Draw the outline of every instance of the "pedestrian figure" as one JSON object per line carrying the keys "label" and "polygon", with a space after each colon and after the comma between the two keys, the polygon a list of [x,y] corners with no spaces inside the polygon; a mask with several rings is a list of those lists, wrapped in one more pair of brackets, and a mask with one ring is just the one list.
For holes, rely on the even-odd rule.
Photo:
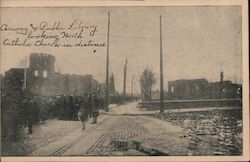
{"label": "pedestrian figure", "polygon": [[93,119],[92,124],[96,124],[97,122],[97,118],[99,115],[100,100],[97,95],[93,95],[92,109],[91,110]]}
{"label": "pedestrian figure", "polygon": [[78,115],[78,120],[82,122],[82,130],[85,130],[87,119],[88,121],[88,110],[85,108],[81,108],[78,112],[77,117]]}
{"label": "pedestrian figure", "polygon": [[77,106],[76,97],[74,96],[69,96],[69,100],[67,108],[68,114],[68,119],[71,120],[77,120]]}
{"label": "pedestrian figure", "polygon": [[88,110],[89,106],[89,105],[86,100],[85,102],[84,99],[80,98],[78,102],[79,109],[77,114],[78,118],[78,120],[82,122],[82,130],[85,130],[87,119],[88,121],[88,117],[90,113],[89,112],[89,108]]}

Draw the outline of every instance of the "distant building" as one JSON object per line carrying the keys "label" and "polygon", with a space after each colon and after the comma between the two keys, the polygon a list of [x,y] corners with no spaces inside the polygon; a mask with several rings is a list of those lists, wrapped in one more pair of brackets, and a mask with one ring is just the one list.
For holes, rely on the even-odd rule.
{"label": "distant building", "polygon": [[2,81],[3,77],[2,73],[1,75],[0,73],[0,81]]}
{"label": "distant building", "polygon": [[[46,96],[69,95],[75,95],[80,96],[91,92],[91,88],[96,89],[98,82],[94,79],[93,79],[92,75],[72,75],[66,74],[66,75],[56,72],[55,71],[55,57],[49,54],[37,53],[32,53],[30,56],[30,64],[26,71],[26,83],[27,87],[34,95],[41,96]],[[20,91],[23,89],[24,81],[24,76],[25,68],[12,68],[5,72],[5,76],[3,80],[4,89],[9,92]]]}
{"label": "distant building", "polygon": [[238,84],[235,84],[230,81],[224,81],[221,83],[222,82],[217,82],[209,83],[209,96],[211,99],[226,98],[228,99],[233,98],[241,98],[242,85]]}
{"label": "distant building", "polygon": [[167,99],[188,99],[186,100],[195,99],[230,99],[241,98],[242,89],[242,85],[240,84],[234,84],[230,81],[223,81],[224,75],[222,71],[220,74],[220,80],[221,81],[208,83],[209,82],[205,79],[182,80],[170,81],[168,83],[168,92]]}
{"label": "distant building", "polygon": [[194,79],[192,80],[183,80],[169,81],[168,83],[168,87],[169,97],[175,99],[198,99],[207,98],[208,81],[205,79]]}
{"label": "distant building", "polygon": [[17,94],[21,92],[23,87],[24,71],[24,69],[20,68],[11,68],[11,69],[5,72],[5,76],[3,78],[1,82],[1,90],[3,94],[6,93],[8,93]]}

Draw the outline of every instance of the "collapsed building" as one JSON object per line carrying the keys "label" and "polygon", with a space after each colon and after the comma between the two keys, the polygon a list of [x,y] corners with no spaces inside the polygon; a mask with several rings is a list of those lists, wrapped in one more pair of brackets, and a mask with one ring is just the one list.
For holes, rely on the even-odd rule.
{"label": "collapsed building", "polygon": [[222,71],[220,74],[220,81],[214,82],[210,82],[210,83],[205,79],[181,80],[169,81],[168,84],[168,93],[167,98],[170,99],[182,99],[186,100],[199,99],[234,99],[241,98],[242,89],[242,85],[241,84],[231,83],[233,82],[226,80],[227,81],[223,81],[224,75]]}
{"label": "collapsed building", "polygon": [[[92,91],[100,91],[100,84],[94,79],[92,75],[86,75],[64,74],[55,71],[55,56],[49,54],[39,53],[32,53],[29,58],[29,67],[25,68],[12,68],[4,73],[5,75],[2,80],[2,87],[3,91],[10,93],[17,93],[21,91],[25,88],[29,90],[33,95],[40,96],[49,96],[68,95],[81,96],[92,93]],[[114,91],[116,89],[111,89]]]}

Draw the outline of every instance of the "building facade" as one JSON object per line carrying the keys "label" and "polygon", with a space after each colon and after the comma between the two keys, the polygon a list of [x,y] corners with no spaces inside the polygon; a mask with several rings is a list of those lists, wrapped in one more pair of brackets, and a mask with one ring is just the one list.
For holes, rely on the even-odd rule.
{"label": "building facade", "polygon": [[170,81],[168,83],[168,94],[167,99],[182,99],[186,100],[213,99],[234,99],[241,98],[242,92],[242,85],[233,83],[230,81],[224,81],[223,79],[224,75],[221,71],[220,77],[220,81],[216,82],[212,82],[210,83],[205,79],[182,80]]}
{"label": "building facade", "polygon": [[3,86],[6,92],[21,91],[24,87],[24,82],[26,82],[26,88],[33,94],[37,96],[47,96],[70,95],[80,96],[92,93],[92,89],[97,89],[99,83],[90,75],[78,75],[62,74],[58,72],[55,72],[55,58],[53,55],[40,53],[33,53],[30,55],[29,62],[30,62],[29,67],[25,69],[23,68],[11,68],[10,70],[6,71],[3,80]]}

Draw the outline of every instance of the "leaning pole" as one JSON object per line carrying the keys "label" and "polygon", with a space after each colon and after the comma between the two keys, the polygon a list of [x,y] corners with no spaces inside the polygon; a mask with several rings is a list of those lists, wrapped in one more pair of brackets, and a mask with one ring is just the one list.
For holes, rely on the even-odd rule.
{"label": "leaning pole", "polygon": [[163,57],[162,42],[162,18],[160,14],[160,113],[164,113],[164,96],[163,81]]}
{"label": "leaning pole", "polygon": [[109,41],[110,25],[110,10],[108,13],[108,24],[107,39],[107,53],[106,68],[106,99],[105,110],[108,111],[109,101]]}

